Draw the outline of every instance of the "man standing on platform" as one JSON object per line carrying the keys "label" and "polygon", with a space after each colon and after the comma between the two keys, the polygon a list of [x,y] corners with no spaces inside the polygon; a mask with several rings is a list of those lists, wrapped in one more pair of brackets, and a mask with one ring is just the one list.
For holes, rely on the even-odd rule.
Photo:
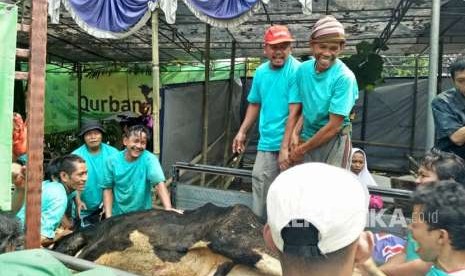
{"label": "man standing on platform", "polygon": [[232,149],[234,153],[242,153],[245,149],[246,134],[253,125],[258,115],[260,115],[259,124],[259,130],[260,136],[258,146],[258,151],[253,169],[252,187],[253,191],[253,212],[261,218],[266,218],[266,197],[269,186],[282,169],[288,168],[288,161],[290,134],[285,136],[285,129],[295,127],[291,124],[286,126],[288,116],[297,110],[297,92],[295,84],[295,74],[300,64],[291,54],[291,44],[294,40],[286,26],[274,25],[267,29],[264,36],[264,53],[268,60],[257,68],[248,98],[249,103],[245,118],[233,142]]}
{"label": "man standing on platform", "polygon": [[[302,117],[298,124],[302,129],[300,136],[300,143],[291,148],[291,162],[300,162],[303,158],[305,162],[322,162],[348,169],[351,150],[351,143],[350,138],[351,126],[349,115],[358,97],[358,88],[356,79],[353,73],[338,57],[345,47],[345,33],[343,25],[333,16],[326,16],[316,22],[312,30],[310,41],[310,47],[313,53],[313,58],[303,63],[296,74],[296,81],[302,106]],[[289,120],[295,120],[290,114]]]}

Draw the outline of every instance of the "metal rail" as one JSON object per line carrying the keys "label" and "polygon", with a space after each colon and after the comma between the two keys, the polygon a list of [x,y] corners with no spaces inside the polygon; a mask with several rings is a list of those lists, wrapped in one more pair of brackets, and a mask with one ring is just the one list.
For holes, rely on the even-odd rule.
{"label": "metal rail", "polygon": [[[248,170],[232,168],[216,166],[208,165],[192,164],[185,162],[176,162],[173,166],[173,175],[175,181],[179,181],[179,171],[184,170],[205,173],[220,175],[234,176],[246,178],[252,178],[252,171]],[[378,187],[369,186],[368,189],[371,194],[378,195],[400,199],[410,199],[412,192],[407,190],[397,189]]]}

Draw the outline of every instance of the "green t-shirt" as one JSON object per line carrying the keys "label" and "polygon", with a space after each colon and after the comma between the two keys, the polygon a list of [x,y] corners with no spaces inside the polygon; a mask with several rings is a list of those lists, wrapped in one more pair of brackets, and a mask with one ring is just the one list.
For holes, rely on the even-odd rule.
{"label": "green t-shirt", "polygon": [[[79,155],[85,160],[88,172],[88,176],[84,190],[81,194],[81,199],[86,205],[87,209],[81,210],[81,218],[85,218],[98,210],[103,201],[103,191],[102,187],[103,177],[102,171],[108,158],[113,155],[118,153],[117,149],[102,142],[99,154],[91,154],[85,144],[73,151],[73,153]],[[74,218],[77,212],[72,212]]]}
{"label": "green t-shirt", "polygon": [[351,70],[341,61],[338,58],[333,65],[325,71],[320,73],[316,71],[315,59],[311,59],[301,64],[296,74],[296,81],[302,106],[302,110],[304,119],[301,137],[304,141],[316,135],[314,134],[328,123],[330,114],[340,115],[344,117],[344,126],[350,125],[349,115],[358,97],[358,88],[355,76]]}
{"label": "green t-shirt", "polygon": [[269,61],[259,66],[256,70],[251,89],[247,98],[250,103],[260,104],[259,129],[260,136],[258,144],[258,150],[263,151],[279,151],[281,146],[289,113],[289,103],[299,103],[297,87],[295,81],[295,74],[300,64],[293,56],[289,55],[283,67],[279,69],[272,69]]}
{"label": "green t-shirt", "polygon": [[0,276],[65,276],[69,275],[90,276],[106,276],[117,275],[108,268],[101,267],[74,274],[63,264],[49,253],[42,249],[31,249],[0,254]]}
{"label": "green t-shirt", "polygon": [[113,215],[119,215],[131,212],[138,211],[147,210],[152,208],[152,201],[151,188],[161,182],[165,181],[165,177],[157,157],[146,150],[135,160],[129,163],[125,158],[126,149],[112,156],[107,160],[104,172],[103,189],[109,188],[113,189],[113,206],[112,211]]}
{"label": "green t-shirt", "polygon": [[30,250],[16,251],[0,255],[0,276],[23,276],[32,275],[30,276],[55,275],[64,276],[72,274],[64,265],[50,254],[43,250],[39,249],[34,249]]}

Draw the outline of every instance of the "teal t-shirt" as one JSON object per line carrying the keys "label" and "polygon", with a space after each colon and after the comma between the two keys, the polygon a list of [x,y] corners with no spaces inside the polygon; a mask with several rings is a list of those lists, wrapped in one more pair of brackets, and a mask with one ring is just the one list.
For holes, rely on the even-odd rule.
{"label": "teal t-shirt", "polygon": [[[119,152],[117,149],[109,145],[102,143],[99,153],[95,154],[91,154],[85,144],[72,152],[73,154],[77,154],[85,160],[88,173],[87,175],[87,179],[84,190],[81,194],[81,199],[86,205],[87,209],[81,211],[81,219],[97,211],[103,200],[103,188],[102,190],[103,175],[102,171],[105,166],[106,160],[111,156]],[[76,216],[76,212],[72,212],[74,218]]]}
{"label": "teal t-shirt", "polygon": [[406,251],[406,261],[412,261],[420,258],[420,257],[416,252],[417,247],[418,249],[418,245],[417,243],[413,238],[412,233],[409,231],[407,235],[407,243],[405,253]]}
{"label": "teal t-shirt", "polygon": [[465,270],[460,271],[456,271],[452,273],[448,273],[440,269],[433,265],[430,270],[429,270],[425,276],[448,276],[455,275],[459,276],[460,275],[465,275]]}
{"label": "teal t-shirt", "polygon": [[59,276],[73,275],[61,262],[56,259],[49,253],[42,249],[33,249],[29,250],[16,251],[3,254],[0,254],[0,276],[24,276],[28,275],[39,276],[50,276],[54,275]]}
{"label": "teal t-shirt", "polygon": [[157,157],[153,154],[145,150],[135,161],[129,162],[125,159],[126,149],[112,156],[106,162],[104,177],[102,188],[113,188],[113,206],[112,211],[113,215],[118,215],[130,212],[151,209],[152,207],[152,199],[151,190],[152,186],[164,181],[165,179],[163,172]]}
{"label": "teal t-shirt", "polygon": [[258,146],[258,150],[265,151],[279,151],[285,130],[286,125],[289,112],[289,103],[300,103],[298,96],[297,87],[295,83],[295,74],[300,64],[295,58],[289,55],[283,67],[279,69],[272,69],[269,61],[259,66],[256,71],[248,98],[249,103],[260,104],[259,129],[260,136]]}
{"label": "teal t-shirt", "polygon": [[329,113],[344,116],[344,125],[350,125],[350,120],[349,118],[350,112],[358,98],[358,88],[355,76],[351,70],[340,60],[336,59],[334,64],[330,68],[323,72],[317,73],[315,67],[315,59],[311,59],[301,64],[296,74],[296,81],[302,106],[304,121],[301,136],[302,140],[307,140],[312,137],[315,133],[329,122]]}
{"label": "teal t-shirt", "polygon": [[[51,239],[55,238],[55,231],[59,225],[65,213],[67,206],[68,200],[66,191],[62,183],[47,180],[42,182],[42,189],[41,212],[41,235]],[[25,221],[25,207],[24,203],[22,207],[16,215],[19,219],[24,227]]]}
{"label": "teal t-shirt", "polygon": [[82,272],[78,273],[72,273],[67,267],[45,250],[41,249],[32,249],[28,250],[16,251],[0,254],[0,276],[63,276],[71,275],[88,276],[101,276],[118,275],[110,269],[105,267],[100,267]]}

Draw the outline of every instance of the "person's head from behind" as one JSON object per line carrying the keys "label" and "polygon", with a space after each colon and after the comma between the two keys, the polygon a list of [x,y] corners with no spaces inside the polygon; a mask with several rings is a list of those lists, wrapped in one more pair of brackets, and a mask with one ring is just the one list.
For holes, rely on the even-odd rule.
{"label": "person's head from behind", "polygon": [[8,214],[4,212],[0,212],[0,253],[6,253],[4,252],[14,251],[18,247],[22,245],[23,241],[21,226],[19,220],[15,216]]}
{"label": "person's head from behind", "polygon": [[440,259],[453,257],[451,254],[458,251],[461,255],[465,255],[465,186],[453,180],[445,180],[419,186],[412,196],[414,207],[410,228],[414,239],[418,242],[417,252],[424,261],[431,262],[436,262]]}
{"label": "person's head from behind", "polygon": [[285,63],[288,57],[291,52],[291,42],[294,41],[291,34],[286,26],[280,25],[273,25],[266,29],[264,36],[264,52],[265,56],[269,59],[272,68],[281,68]]}
{"label": "person's head from behind", "polygon": [[267,195],[267,210],[268,220],[263,232],[265,242],[270,249],[279,253],[284,275],[352,275],[354,264],[363,262],[370,256],[373,245],[372,233],[364,232],[367,217],[369,196],[366,186],[362,185],[352,173],[346,170],[325,164],[319,163],[306,163],[294,167],[281,173],[272,184]]}
{"label": "person's head from behind", "polygon": [[327,15],[316,22],[312,29],[310,40],[310,45],[316,64],[316,68],[318,72],[322,72],[330,68],[330,66],[334,63],[336,59],[343,50],[345,46],[345,33],[343,25],[333,16]]}
{"label": "person's head from behind", "polygon": [[139,125],[135,125],[128,128],[128,129],[124,135],[123,142],[126,148],[126,156],[125,156],[128,161],[132,161],[137,159],[143,152],[146,148],[149,138],[149,130],[145,126]]}
{"label": "person's head from behind", "polygon": [[79,135],[83,140],[90,152],[97,152],[100,148],[101,142],[102,144],[103,133],[105,133],[103,126],[97,121],[88,121],[83,124],[80,131]]}
{"label": "person's head from behind", "polygon": [[431,182],[441,180],[448,180],[452,179],[458,181],[456,182],[465,183],[465,163],[463,159],[453,153],[445,152],[435,149],[433,149],[425,155],[420,165],[415,182],[418,185],[422,185]]}
{"label": "person's head from behind", "polygon": [[73,154],[68,154],[51,160],[47,167],[46,176],[47,179],[60,182],[66,186],[70,190],[74,190],[81,191],[85,188],[85,183],[87,180],[87,169],[86,164],[84,159],[77,155]]}
{"label": "person's head from behind", "polygon": [[366,159],[365,154],[362,150],[357,148],[353,148],[352,151],[351,160],[351,164],[350,168],[352,172],[358,175],[359,175],[365,166],[366,164]]}
{"label": "person's head from behind", "polygon": [[450,65],[449,69],[451,76],[452,79],[454,83],[455,88],[460,92],[465,95],[465,58],[461,57],[462,58],[459,58]]}

